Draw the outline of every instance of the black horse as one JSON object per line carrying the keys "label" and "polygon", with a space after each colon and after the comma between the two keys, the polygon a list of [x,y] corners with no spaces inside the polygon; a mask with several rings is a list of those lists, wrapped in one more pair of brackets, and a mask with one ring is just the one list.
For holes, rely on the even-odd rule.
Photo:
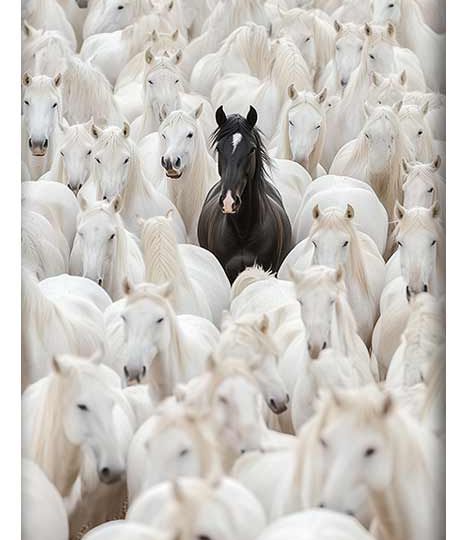
{"label": "black horse", "polygon": [[291,247],[291,225],[278,191],[268,179],[270,160],[261,138],[260,132],[255,126],[257,119],[257,111],[251,106],[246,119],[238,114],[227,116],[221,106],[216,112],[216,119],[218,127],[212,136],[212,145],[216,147],[218,155],[218,168],[221,179],[209,192],[202,209],[198,225],[198,237],[200,245],[214,253],[224,268],[231,282],[247,267],[257,264],[268,270],[277,271]]}

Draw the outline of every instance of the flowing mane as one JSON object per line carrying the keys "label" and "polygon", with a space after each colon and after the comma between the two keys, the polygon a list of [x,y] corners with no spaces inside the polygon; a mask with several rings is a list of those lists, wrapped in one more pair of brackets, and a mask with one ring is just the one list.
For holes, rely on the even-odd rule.
{"label": "flowing mane", "polygon": [[433,168],[431,164],[417,162],[409,163],[410,169],[409,173],[404,178],[404,185],[409,185],[417,179],[420,179],[431,188],[433,188],[433,198],[432,202],[439,201],[443,213],[445,209],[445,183],[443,178]]}
{"label": "flowing mane", "polygon": [[296,45],[288,38],[279,38],[273,43],[272,52],[274,59],[271,66],[270,79],[276,84],[280,96],[286,96],[288,87],[293,83],[298,91],[305,90],[313,91],[311,74],[307,65],[302,55]]}
{"label": "flowing mane", "polygon": [[399,113],[402,129],[406,130],[407,129],[415,133],[422,124],[423,128],[422,141],[421,154],[416,156],[416,147],[412,151],[417,160],[428,160],[432,158],[434,154],[433,143],[433,137],[431,129],[426,119],[424,111],[419,106],[410,104],[404,104]]}

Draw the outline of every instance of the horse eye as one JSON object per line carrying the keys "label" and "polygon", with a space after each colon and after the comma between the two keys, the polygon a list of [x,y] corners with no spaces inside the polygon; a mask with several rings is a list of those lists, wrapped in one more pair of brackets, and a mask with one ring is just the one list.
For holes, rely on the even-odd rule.
{"label": "horse eye", "polygon": [[24,104],[28,106],[30,105],[30,102],[28,100],[24,100]]}
{"label": "horse eye", "polygon": [[362,51],[363,50],[363,46],[361,45],[359,49],[359,51]]}
{"label": "horse eye", "polygon": [[289,121],[289,126],[290,124],[293,128],[294,127],[294,123],[290,120]]}
{"label": "horse eye", "polygon": [[365,453],[365,457],[369,457],[373,455],[376,452],[375,448],[369,447],[371,448],[366,449]]}
{"label": "horse eye", "polygon": [[162,317],[160,318],[156,321],[157,323],[158,324],[162,323],[164,320],[164,318]]}
{"label": "horse eye", "polygon": [[431,246],[434,246],[435,245],[437,241],[435,240],[433,240],[431,244]]}
{"label": "horse eye", "polygon": [[128,163],[129,162],[129,158],[127,157],[124,161],[123,163],[124,165]]}
{"label": "horse eye", "polygon": [[305,40],[305,42],[309,42],[311,38],[309,37],[308,36]]}
{"label": "horse eye", "polygon": [[115,237],[115,233],[113,233],[109,238],[110,241],[114,239]]}
{"label": "horse eye", "polygon": [[423,130],[419,130],[418,132],[418,136],[421,136],[423,134]]}
{"label": "horse eye", "polygon": [[97,163],[101,164],[101,163],[100,159],[96,157],[95,159]]}
{"label": "horse eye", "polygon": [[401,248],[403,245],[401,241],[397,241],[397,243]]}
{"label": "horse eye", "polygon": [[321,127],[320,123],[319,125],[316,126],[316,130],[320,129]]}
{"label": "horse eye", "polygon": [[369,54],[370,59],[375,60],[375,56],[373,54]]}
{"label": "horse eye", "polygon": [[63,151],[60,151],[60,154],[63,158],[64,156],[64,155]]}
{"label": "horse eye", "polygon": [[148,79],[148,83],[151,85],[153,85],[154,84],[152,80]]}
{"label": "horse eye", "polygon": [[89,410],[87,406],[84,404],[79,404],[77,405],[78,409],[79,409],[83,411],[87,411]]}
{"label": "horse eye", "polygon": [[211,538],[209,536],[205,535],[198,535],[197,538],[197,540],[211,540]]}
{"label": "horse eye", "polygon": [[187,455],[189,453],[189,449],[182,449],[179,453],[179,457],[183,457]]}
{"label": "horse eye", "polygon": [[193,133],[191,131],[189,134],[188,132],[187,138],[192,138],[193,137]]}
{"label": "horse eye", "polygon": [[122,5],[120,5],[116,8],[119,10],[123,10],[124,8],[124,6]]}
{"label": "horse eye", "polygon": [[218,400],[222,403],[226,405],[228,404],[228,400],[223,396],[219,396]]}
{"label": "horse eye", "polygon": [[163,132],[161,135],[162,139],[166,140],[166,136]]}
{"label": "horse eye", "polygon": [[389,4],[388,6],[389,8],[393,8],[394,6],[394,4]]}
{"label": "horse eye", "polygon": [[175,79],[175,84],[178,84],[179,83],[179,79],[177,79],[176,81]]}
{"label": "horse eye", "polygon": [[428,193],[433,193],[434,189],[432,186],[428,191]]}
{"label": "horse eye", "polygon": [[382,105],[382,101],[380,100],[378,100],[378,104],[381,105]]}
{"label": "horse eye", "polygon": [[365,137],[368,139],[370,139],[370,137],[368,133],[365,133]]}
{"label": "horse eye", "polygon": [[91,148],[87,153],[88,156],[91,155],[91,151],[92,153]]}
{"label": "horse eye", "polygon": [[322,438],[319,439],[321,445],[323,448],[327,448],[328,446],[327,442]]}
{"label": "horse eye", "polygon": [[56,108],[58,104],[57,102],[53,104],[52,107],[52,108]]}
{"label": "horse eye", "polygon": [[343,244],[343,247],[345,247],[349,245],[349,241],[345,241]]}

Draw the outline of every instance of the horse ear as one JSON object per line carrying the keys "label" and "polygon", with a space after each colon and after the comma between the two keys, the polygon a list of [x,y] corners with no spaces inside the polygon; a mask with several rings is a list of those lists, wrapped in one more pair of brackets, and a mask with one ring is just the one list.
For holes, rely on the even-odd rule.
{"label": "horse ear", "polygon": [[402,86],[406,86],[407,80],[407,74],[406,70],[403,70],[400,75],[399,78],[400,83]]}
{"label": "horse ear", "polygon": [[365,32],[366,36],[370,36],[372,35],[372,31],[371,26],[367,23],[365,23],[364,28],[364,34]]}
{"label": "horse ear", "polygon": [[119,213],[122,208],[123,203],[120,194],[117,194],[114,198],[110,203],[110,206],[115,213]]}
{"label": "horse ear", "polygon": [[439,217],[440,217],[441,212],[441,208],[439,203],[437,200],[431,205],[430,209],[432,217],[435,219]]}
{"label": "horse ear", "polygon": [[305,273],[301,271],[296,269],[291,265],[288,265],[288,272],[291,279],[295,284],[299,284],[303,279]]}
{"label": "horse ear", "polygon": [[322,104],[325,100],[327,96],[328,91],[326,87],[322,89],[322,90],[317,96],[317,100],[319,104]]}
{"label": "horse ear", "polygon": [[216,111],[215,115],[218,126],[221,127],[226,123],[227,119],[227,117],[225,113],[222,104]]}
{"label": "horse ear", "polygon": [[258,327],[261,333],[265,335],[269,332],[268,331],[270,323],[268,316],[265,312],[261,318],[258,324]]}
{"label": "horse ear", "polygon": [[[154,57],[151,51],[151,48],[147,48],[145,52],[145,60],[147,64],[151,64],[153,61]],[[154,37],[153,38],[154,40]]]}
{"label": "horse ear", "polygon": [[[154,28],[150,35],[151,39],[153,42],[157,42],[159,39],[159,34],[157,30],[155,29]],[[146,55],[149,50],[151,55],[151,51],[152,50],[148,49],[145,52],[145,58],[146,60]],[[150,62],[152,61],[148,62],[146,63],[152,63]]]}
{"label": "horse ear", "polygon": [[251,105],[250,106],[249,111],[247,115],[246,119],[248,123],[252,128],[255,127],[258,117],[256,109]]}
{"label": "horse ear", "polygon": [[371,79],[372,83],[376,86],[380,86],[383,80],[383,77],[379,74],[377,72],[373,71],[371,74]]}
{"label": "horse ear", "polygon": [[170,282],[166,282],[159,287],[158,292],[159,295],[167,299],[171,296],[174,290],[174,288],[173,283]]}
{"label": "horse ear", "polygon": [[200,118],[201,115],[203,111],[204,104],[202,101],[194,111],[193,110],[192,116],[196,119]]}
{"label": "horse ear", "polygon": [[402,168],[405,174],[409,174],[411,167],[406,158],[402,158],[401,162]]}
{"label": "horse ear", "polygon": [[174,65],[178,65],[181,61],[183,54],[182,50],[180,49],[172,56],[171,60]]}
{"label": "horse ear", "polygon": [[212,353],[208,356],[206,364],[206,369],[211,372],[214,372],[216,368],[216,361],[213,353]]}
{"label": "horse ear", "polygon": [[26,87],[30,86],[31,82],[32,82],[32,78],[28,72],[25,72],[23,75],[22,80],[22,84]]}
{"label": "horse ear", "polygon": [[425,116],[429,112],[430,106],[430,101],[426,101],[421,109],[421,113]]}
{"label": "horse ear", "polygon": [[172,41],[176,42],[178,40],[179,36],[179,29],[177,29],[172,33],[171,37]]}
{"label": "horse ear", "polygon": [[401,100],[396,103],[392,105],[393,112],[394,111],[398,115],[402,107],[403,103],[403,101]]}
{"label": "horse ear", "polygon": [[85,129],[90,132],[92,125],[93,127],[94,122],[94,118],[92,115],[89,120],[84,124]]}
{"label": "horse ear", "polygon": [[54,77],[53,82],[55,87],[58,88],[60,85],[62,81],[62,77],[61,73],[59,73]]}
{"label": "horse ear", "polygon": [[167,5],[167,10],[168,12],[172,11],[172,10],[174,6],[174,0],[171,0]]}
{"label": "horse ear", "polygon": [[363,106],[366,117],[368,118],[372,115],[374,111],[374,107],[371,105],[366,101],[365,101]]}
{"label": "horse ear", "polygon": [[342,25],[339,21],[335,20],[334,21],[334,27],[336,32],[339,33],[342,31]]}
{"label": "horse ear", "polygon": [[394,38],[396,34],[396,30],[395,26],[392,22],[388,22],[387,25],[387,33],[389,37]]}
{"label": "horse ear", "polygon": [[295,100],[297,98],[298,94],[298,93],[295,87],[294,83],[293,83],[289,85],[288,90],[288,96],[291,100]]}
{"label": "horse ear", "polygon": [[400,204],[399,201],[396,201],[394,212],[396,218],[399,222],[405,216],[406,212],[406,210],[403,205]]}
{"label": "horse ear", "polygon": [[440,167],[442,162],[440,155],[437,155],[435,159],[432,161],[431,166],[434,172],[438,170],[439,170]]}
{"label": "horse ear", "polygon": [[355,214],[355,213],[354,209],[352,205],[348,203],[347,206],[345,213],[345,218],[349,219],[353,219]]}
{"label": "horse ear", "polygon": [[127,296],[133,293],[134,290],[134,286],[128,277],[124,277],[122,284],[122,288],[125,295]]}
{"label": "horse ear", "polygon": [[336,270],[336,274],[335,275],[337,284],[338,283],[340,283],[344,278],[344,270],[342,265],[340,264]]}
{"label": "horse ear", "polygon": [[102,133],[102,129],[98,127],[93,123],[91,126],[90,131],[92,136],[96,139],[98,139]]}
{"label": "horse ear", "polygon": [[122,135],[126,138],[128,138],[130,134],[130,125],[126,122],[124,122],[122,130]]}
{"label": "horse ear", "polygon": [[54,355],[52,359],[52,368],[55,373],[61,375],[67,375],[72,370],[73,364],[71,360],[65,355]]}
{"label": "horse ear", "polygon": [[392,395],[388,393],[387,392],[384,396],[381,409],[381,414],[382,416],[386,416],[392,412],[394,408],[394,401]]}
{"label": "horse ear", "polygon": [[313,207],[312,214],[313,219],[319,219],[320,215],[320,209],[318,204],[317,204]]}

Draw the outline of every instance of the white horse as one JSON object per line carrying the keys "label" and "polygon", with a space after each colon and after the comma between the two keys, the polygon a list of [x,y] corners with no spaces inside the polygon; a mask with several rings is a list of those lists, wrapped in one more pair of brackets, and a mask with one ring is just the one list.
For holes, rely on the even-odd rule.
{"label": "white horse", "polygon": [[206,480],[195,478],[184,478],[172,483],[166,482],[152,488],[141,495],[129,508],[127,519],[132,522],[150,525],[157,531],[163,532],[168,530],[176,537],[180,535],[187,538],[229,538],[233,540],[255,540],[266,525],[265,516],[260,504],[250,492],[236,481],[228,477],[218,477],[214,479]]}
{"label": "white horse", "polygon": [[126,298],[106,314],[107,335],[110,339],[111,357],[114,369],[120,375],[124,374],[128,382],[139,382],[147,375],[151,396],[156,403],[172,394],[177,383],[185,382],[204,371],[207,359],[214,347],[219,335],[218,331],[210,321],[191,315],[176,315],[169,300],[171,289],[170,285],[162,286],[146,283],[135,286],[126,281],[125,286]]}
{"label": "white horse", "polygon": [[298,48],[289,38],[281,38],[276,40],[272,47],[273,60],[269,74],[265,79],[261,80],[246,74],[234,73],[226,75],[216,83],[212,91],[211,99],[215,108],[222,105],[227,114],[235,113],[246,114],[250,105],[254,106],[258,113],[259,120],[258,124],[259,128],[265,135],[268,140],[273,136],[276,120],[288,96],[287,88],[293,83],[298,91],[305,90],[313,91],[312,79],[310,71]]}
{"label": "white horse", "polygon": [[422,67],[428,87],[434,91],[445,91],[444,59],[445,53],[445,35],[436,34],[423,20],[421,9],[416,0],[396,0],[390,4],[385,0],[372,0],[372,12],[373,20],[379,24],[383,24],[390,20],[396,27],[399,42],[402,46],[412,50],[417,55]]}
{"label": "white horse", "polygon": [[21,466],[21,474],[22,496],[21,500],[23,516],[21,530],[21,535],[24,540],[46,540],[52,538],[59,540],[68,540],[69,536],[68,519],[62,498],[57,490],[44,473],[34,462],[28,459],[22,459]]}
{"label": "white horse", "polygon": [[112,200],[117,195],[122,196],[122,204],[121,215],[127,229],[135,234],[139,230],[137,217],[148,218],[157,215],[166,215],[169,210],[173,210],[173,224],[179,241],[183,241],[186,237],[185,226],[175,206],[162,194],[157,192],[144,175],[142,171],[140,157],[135,143],[129,138],[130,129],[127,123],[123,128],[111,127],[102,130],[95,125],[92,129],[92,133],[96,140],[92,151],[94,159],[92,176],[96,191],[97,199]]}
{"label": "white horse", "polygon": [[440,494],[443,489],[443,475],[441,471],[443,456],[442,447],[436,437],[398,407],[391,396],[380,393],[374,388],[335,392],[324,406],[318,431],[320,439],[320,452],[317,457],[328,469],[321,495],[320,506],[341,512],[354,512],[357,495],[366,493],[376,518],[371,528],[378,538],[401,540],[416,540],[421,538],[438,539],[443,537],[444,520]]}
{"label": "white horse", "polygon": [[98,523],[111,519],[114,511],[120,511],[125,493],[124,479],[127,452],[134,429],[133,414],[120,389],[118,377],[100,363],[100,355],[96,354],[90,358],[65,355],[54,357],[51,374],[28,388],[22,397],[23,423],[23,455],[38,464],[64,499],[70,521],[70,534],[74,536],[83,524]]}
{"label": "white horse", "polygon": [[[83,540],[127,540],[130,538],[133,540],[155,540],[155,533],[154,528],[137,523],[133,523],[123,520],[115,520],[115,519],[94,528],[83,537]],[[157,540],[173,540],[168,536],[163,536],[159,535]]]}
{"label": "white horse", "polygon": [[442,221],[445,221],[445,180],[439,173],[441,162],[441,158],[437,156],[432,161],[427,163],[415,162],[408,162],[404,159],[402,163],[403,170],[405,175],[403,179],[403,206],[408,209],[419,207],[429,208],[435,201],[439,201]]}
{"label": "white horse", "polygon": [[161,124],[171,112],[182,109],[187,112],[191,112],[202,103],[203,105],[199,112],[202,129],[207,140],[216,127],[213,110],[209,102],[203,97],[185,92],[182,76],[177,66],[182,56],[181,50],[171,57],[161,56],[155,57],[148,48],[145,54],[146,66],[144,74],[144,105],[143,114],[135,119],[132,125],[132,131],[135,131],[135,141],[139,141],[149,134],[159,130]]}
{"label": "white horse", "polygon": [[104,321],[102,312],[89,300],[83,297],[69,294],[55,295],[49,295],[44,291],[29,270],[22,270],[22,285],[23,289],[22,300],[22,361],[24,373],[22,377],[25,384],[29,384],[49,374],[52,366],[52,360],[55,354],[67,353],[80,354],[84,355],[93,353],[99,347],[104,349]]}
{"label": "white horse", "polygon": [[298,92],[293,83],[288,89],[288,95],[289,99],[282,108],[279,122],[269,147],[273,149],[270,154],[277,158],[293,160],[302,165],[309,173],[312,179],[322,175],[324,171],[319,164],[326,136],[326,104],[327,88],[316,95],[307,91]]}
{"label": "white horse", "polygon": [[117,31],[133,23],[140,16],[150,13],[154,8],[151,0],[94,0],[89,3],[87,16],[84,23],[83,30],[83,40],[94,34]]}
{"label": "white horse", "polygon": [[187,244],[178,244],[173,229],[172,214],[168,218],[156,217],[142,223],[141,234],[142,249],[146,268],[146,280],[155,284],[162,285],[169,282],[173,285],[170,299],[176,314],[192,314],[207,318],[219,326],[223,310],[229,307],[230,287],[228,279],[218,260],[209,252],[201,247]]}
{"label": "white horse", "polygon": [[374,540],[370,533],[352,517],[335,512],[319,509],[305,511],[296,513],[276,520],[267,527],[258,538],[258,540],[290,540],[292,537],[295,540],[308,540],[312,537],[315,540],[326,540],[329,538],[336,540]]}
{"label": "white horse", "polygon": [[49,171],[40,178],[43,180],[50,180],[59,182],[66,185],[76,196],[90,176],[92,160],[92,148],[94,140],[91,134],[91,129],[94,124],[93,118],[86,123],[67,126],[64,122],[60,125],[63,135],[63,139],[60,147],[56,153]]}
{"label": "white horse", "polygon": [[364,234],[358,231],[354,224],[354,208],[348,204],[345,211],[335,208],[328,208],[322,212],[317,204],[313,210],[313,220],[311,229],[307,238],[303,240],[289,253],[278,272],[278,276],[284,280],[290,277],[289,269],[304,270],[315,264],[323,265],[337,269],[342,265],[345,271],[345,278],[348,300],[356,321],[358,333],[366,344],[370,344],[373,329],[379,313],[379,300],[384,285],[385,271],[385,264],[377,248],[372,240]]}
{"label": "white horse", "polygon": [[23,72],[27,72],[33,75],[45,75],[53,77],[58,73],[64,73],[67,67],[69,59],[74,53],[69,41],[59,32],[52,30],[37,30],[31,27],[28,23],[24,22],[23,26],[26,37],[22,49],[22,66]]}
{"label": "white horse", "polygon": [[217,51],[204,56],[194,66],[190,79],[190,88],[202,95],[209,97],[216,82],[229,73],[244,73],[262,79],[267,76],[267,72],[270,60],[270,46],[266,27],[249,22],[233,31],[225,40]]}
{"label": "white horse", "polygon": [[308,188],[305,193],[293,227],[294,242],[298,243],[308,237],[313,221],[313,208],[318,204],[322,210],[332,207],[341,208],[344,212],[348,204],[354,208],[354,223],[358,231],[367,235],[374,241],[380,253],[383,254],[386,248],[388,228],[388,217],[387,212],[371,187],[366,183],[356,179],[344,176],[326,175],[315,180]]}
{"label": "white horse", "polygon": [[342,388],[347,389],[359,387],[359,377],[350,361],[342,354],[330,349],[321,350],[318,359],[312,359],[308,356],[303,358],[298,377],[291,400],[291,416],[295,433],[299,433],[300,428],[316,413],[321,394],[325,389]]}
{"label": "white horse", "polygon": [[98,203],[96,206],[88,207],[86,202],[81,198],[81,212],[77,220],[77,232],[70,258],[70,269],[72,274],[86,277],[94,281],[106,290],[114,301],[124,297],[123,282],[124,278],[128,278],[135,283],[143,282],[145,275],[145,266],[137,238],[126,230],[119,214],[122,207],[122,202],[119,195],[111,201]]}
{"label": "white horse", "polygon": [[395,203],[401,196],[402,182],[401,159],[409,157],[411,146],[400,125],[398,114],[402,105],[400,101],[392,107],[384,106],[378,106],[373,108],[367,104],[365,108],[368,118],[358,137],[342,147],[336,156],[330,168],[330,174],[347,175],[365,181],[372,187],[387,210],[388,214],[392,214]]}
{"label": "white horse", "polygon": [[32,77],[26,72],[21,79],[24,87],[23,106],[22,155],[30,171],[31,177],[35,180],[50,168],[54,157],[61,140],[61,131],[59,126],[62,116],[62,101],[59,87],[62,81],[62,77],[59,73],[53,78],[43,75],[39,75]]}

